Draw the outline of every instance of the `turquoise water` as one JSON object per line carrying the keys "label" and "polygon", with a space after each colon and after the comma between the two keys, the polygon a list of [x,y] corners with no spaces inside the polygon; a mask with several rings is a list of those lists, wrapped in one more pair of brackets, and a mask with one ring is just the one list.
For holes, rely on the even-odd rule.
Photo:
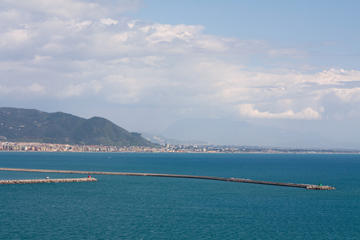
{"label": "turquoise water", "polygon": [[[360,239],[360,155],[322,155],[202,154],[149,154],[127,153],[4,153],[0,154],[0,167],[86,170],[168,173],[249,178],[263,180],[332,185],[336,187],[336,191],[312,191],[294,188],[189,179],[119,176],[96,176],[99,181],[94,183],[73,183],[10,185],[0,185],[0,239]],[[15,179],[52,177],[75,177],[79,175],[8,172],[0,172],[0,179]]]}

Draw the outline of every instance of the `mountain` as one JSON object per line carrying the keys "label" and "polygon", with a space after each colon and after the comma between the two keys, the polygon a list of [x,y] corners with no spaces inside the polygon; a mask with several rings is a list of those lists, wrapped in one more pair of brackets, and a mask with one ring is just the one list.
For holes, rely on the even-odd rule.
{"label": "mountain", "polygon": [[158,134],[144,133],[143,131],[142,135],[144,138],[154,143],[156,143],[162,145],[168,144],[175,145],[204,145],[208,144],[208,142],[199,140],[182,140],[164,137],[164,136]]}
{"label": "mountain", "polygon": [[315,120],[273,119],[254,119],[234,121],[225,118],[215,119],[205,119],[180,119],[170,125],[160,134],[166,138],[183,140],[200,139],[206,141],[210,144],[229,145],[258,146],[274,147],[293,148],[321,148],[344,149],[360,149],[359,137],[360,133],[359,122],[353,121],[337,120],[339,121]]}
{"label": "mountain", "polygon": [[7,108],[0,108],[0,140],[19,142],[40,142],[49,143],[72,144],[97,145],[130,146],[153,146],[155,145],[141,136],[141,134],[129,132],[106,119],[99,117],[94,117],[86,119],[69,114],[60,112],[52,113],[48,113],[33,109]]}

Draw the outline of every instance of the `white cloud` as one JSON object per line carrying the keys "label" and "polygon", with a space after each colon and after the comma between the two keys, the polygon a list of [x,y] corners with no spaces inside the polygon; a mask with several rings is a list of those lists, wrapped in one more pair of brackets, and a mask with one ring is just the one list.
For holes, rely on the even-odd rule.
{"label": "white cloud", "polygon": [[8,47],[15,47],[19,45],[24,43],[30,39],[30,35],[27,29],[13,29],[1,34],[0,37],[0,46],[1,48]]}
{"label": "white cloud", "polygon": [[48,43],[44,45],[40,48],[43,50],[48,53],[57,54],[55,53],[60,53],[62,52],[64,48],[65,47],[58,43]]}
{"label": "white cloud", "polygon": [[76,31],[81,31],[85,29],[91,25],[92,23],[92,21],[83,21],[79,22],[75,22],[72,24],[71,25],[72,29],[74,29]]}
{"label": "white cloud", "polygon": [[45,91],[45,87],[37,83],[32,83],[27,89],[32,92],[39,93],[44,93]]}
{"label": "white cloud", "polygon": [[325,70],[313,75],[309,75],[303,78],[304,79],[299,79],[299,82],[304,82],[315,83],[321,85],[341,85],[345,82],[347,82],[360,81],[360,71],[356,70],[350,70],[338,69],[330,68],[332,69]]}
{"label": "white cloud", "polygon": [[20,20],[21,18],[21,14],[15,9],[7,9],[9,10],[1,11],[0,12],[0,19],[5,26],[4,22],[17,22],[19,18]]}
{"label": "white cloud", "polygon": [[61,92],[60,92],[59,96],[62,97],[71,97],[83,95],[81,94],[85,93],[85,91],[87,87],[87,85],[83,84],[72,84],[68,86]]}
{"label": "white cloud", "polygon": [[152,24],[154,25],[150,25],[140,28],[143,32],[147,34],[146,40],[150,43],[153,44],[164,42],[171,42],[175,40],[179,40],[187,42],[191,41],[203,28],[200,26],[176,25],[162,24]]}
{"label": "white cloud", "polygon": [[135,26],[137,21],[132,20],[128,22],[127,25],[129,29],[135,28],[133,27]]}
{"label": "white cloud", "polygon": [[[214,112],[225,112],[233,116],[277,119],[281,118],[294,119],[321,119],[327,109],[322,110],[329,94],[336,95],[337,101],[348,104],[360,102],[360,71],[356,70],[336,68],[307,72],[294,68],[275,68],[271,71],[260,65],[252,64],[253,59],[268,61],[273,64],[274,60],[283,61],[283,57],[299,55],[306,56],[302,51],[290,48],[277,49],[263,41],[226,38],[205,34],[203,26],[182,24],[176,25],[146,22],[114,16],[113,9],[100,2],[65,0],[46,1],[42,0],[14,1],[4,0],[7,11],[0,14],[0,20],[7,19],[1,22],[0,51],[7,53],[1,55],[0,68],[2,77],[0,81],[0,92],[8,97],[21,92],[22,86],[28,86],[28,96],[41,96],[45,99],[86,98],[96,96],[97,101],[108,103],[148,105],[166,109],[172,109],[185,114],[187,109],[210,109]],[[123,0],[126,6],[132,2]]]}
{"label": "white cloud", "polygon": [[109,18],[104,18],[100,19],[100,22],[105,25],[114,25],[118,24],[119,21]]}
{"label": "white cloud", "polygon": [[131,33],[127,32],[123,32],[125,33],[114,34],[111,38],[110,41],[115,42],[113,43],[118,43],[125,42],[131,37]]}
{"label": "white cloud", "polygon": [[78,83],[73,83],[67,86],[61,91],[57,94],[57,97],[61,98],[78,97],[82,96],[95,95],[99,92],[100,92],[103,87],[101,83],[95,80],[94,81]]}
{"label": "white cloud", "polygon": [[35,64],[39,64],[50,60],[53,58],[51,56],[47,56],[35,55],[33,59],[33,61]]}
{"label": "white cloud", "polygon": [[15,95],[17,98],[24,97],[29,97],[29,96],[33,97],[37,97],[46,93],[46,88],[42,85],[38,83],[34,82],[27,86],[21,85],[13,85],[9,87],[0,85],[0,93],[7,96],[11,96],[10,97]]}
{"label": "white cloud", "polygon": [[4,94],[8,94],[10,92],[12,91],[8,88],[8,87],[0,85],[0,93],[6,95]]}
{"label": "white cloud", "polygon": [[242,104],[238,106],[239,108],[239,112],[242,116],[254,118],[258,118],[277,119],[307,119],[305,120],[321,119],[321,117],[320,113],[316,111],[309,107],[304,109],[303,110],[299,112],[295,112],[292,110],[288,110],[284,112],[276,113],[274,113],[266,111],[259,111],[258,109],[254,108],[254,104]]}
{"label": "white cloud", "polygon": [[153,67],[160,66],[164,59],[164,57],[154,56],[150,56],[152,55],[144,57],[143,56],[142,60],[146,65],[153,66]]}
{"label": "white cloud", "polygon": [[202,36],[194,43],[199,47],[205,49],[217,51],[223,51],[228,50],[227,42],[220,39],[215,38],[212,36]]}
{"label": "white cloud", "polygon": [[73,0],[53,0],[49,1],[45,0],[32,0],[22,1],[2,0],[6,5],[18,9],[24,10],[28,12],[29,11],[36,14],[45,14],[49,17],[76,18],[86,16],[99,16],[99,14],[105,14],[107,11],[100,5],[95,3]]}
{"label": "white cloud", "polygon": [[105,83],[107,87],[107,90],[109,93],[106,98],[111,102],[123,104],[136,103],[139,101],[142,95],[142,91],[144,90],[144,83],[138,81],[137,79],[124,77],[123,75],[110,75],[112,76],[108,76],[105,80]]}
{"label": "white cloud", "polygon": [[336,88],[331,90],[335,93],[335,95],[338,97],[343,101],[347,103],[352,102],[360,102],[360,87],[355,87],[357,88],[343,89],[339,88],[337,90]]}

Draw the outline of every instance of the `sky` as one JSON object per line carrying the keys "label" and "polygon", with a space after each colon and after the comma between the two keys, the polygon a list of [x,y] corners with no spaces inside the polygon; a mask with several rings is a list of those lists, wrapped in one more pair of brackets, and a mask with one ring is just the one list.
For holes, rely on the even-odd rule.
{"label": "sky", "polygon": [[205,0],[192,1],[128,0],[51,0],[30,0],[24,1],[0,0],[0,106],[32,108],[50,112],[62,111],[85,117],[102,116],[129,130],[185,140],[201,140],[209,143],[298,147],[360,148],[359,130],[360,114],[360,15],[360,1],[308,0],[244,1],[230,0],[225,1]]}

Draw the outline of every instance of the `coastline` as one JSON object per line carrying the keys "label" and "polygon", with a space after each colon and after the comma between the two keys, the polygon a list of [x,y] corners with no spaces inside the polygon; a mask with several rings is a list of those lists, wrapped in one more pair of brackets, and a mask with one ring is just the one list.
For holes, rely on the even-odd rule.
{"label": "coastline", "polygon": [[115,146],[93,145],[77,145],[53,143],[25,142],[0,142],[0,152],[47,152],[45,153],[57,152],[100,153],[175,153],[212,153],[219,154],[223,153],[228,154],[360,154],[360,150],[334,149],[286,148],[273,147],[251,146],[238,146],[216,145],[168,145],[170,144],[163,145],[159,145],[156,147],[132,146]]}

